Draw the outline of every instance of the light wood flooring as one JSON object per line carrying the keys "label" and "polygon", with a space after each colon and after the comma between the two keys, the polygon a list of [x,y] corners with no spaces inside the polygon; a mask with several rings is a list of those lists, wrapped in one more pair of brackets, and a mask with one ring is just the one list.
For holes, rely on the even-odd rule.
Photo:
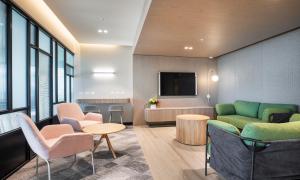
{"label": "light wood flooring", "polygon": [[154,180],[216,180],[220,179],[217,175],[213,170],[209,169],[209,175],[205,178],[204,172],[205,146],[193,146],[185,145],[180,143],[175,140],[176,134],[176,127],[155,127],[137,126],[133,128],[137,135],[140,144],[143,150],[145,158],[149,165]]}

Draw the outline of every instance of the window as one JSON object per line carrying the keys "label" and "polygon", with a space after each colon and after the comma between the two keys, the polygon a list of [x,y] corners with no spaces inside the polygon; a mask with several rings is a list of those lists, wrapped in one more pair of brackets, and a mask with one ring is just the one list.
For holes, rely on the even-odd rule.
{"label": "window", "polygon": [[57,102],[56,97],[57,92],[56,89],[57,80],[56,77],[57,68],[56,63],[57,65],[56,60],[56,43],[54,40],[52,43],[52,62],[53,68],[52,66],[53,74],[52,72],[53,77],[52,75],[53,93],[53,102],[55,103]]}
{"label": "window", "polygon": [[17,12],[13,10],[12,15],[12,75],[12,95],[13,103],[12,101],[13,109],[15,109],[27,107],[27,83],[26,60],[26,44],[27,40],[26,38],[27,36],[26,19]]}
{"label": "window", "polygon": [[39,119],[42,120],[43,120],[50,117],[50,57],[40,52],[39,55]]}
{"label": "window", "polygon": [[64,52],[64,48],[59,45],[58,44],[57,53],[57,67],[58,65],[57,72],[58,70],[57,74],[58,78],[57,76],[58,94],[58,102],[64,101],[65,99],[65,71],[64,66],[65,68],[65,63],[64,56],[65,58]]}
{"label": "window", "polygon": [[7,33],[6,28],[7,30],[6,13],[6,5],[1,2],[0,3],[0,111],[7,110],[7,42]]}
{"label": "window", "polygon": [[66,55],[67,59],[66,64],[66,99],[67,97],[66,101],[69,102],[73,102],[73,86],[74,70],[74,55],[72,54],[68,51],[66,51]]}
{"label": "window", "polygon": [[31,95],[31,116],[32,120],[36,121],[36,50],[32,48],[31,47],[31,51],[30,58],[31,56],[30,65],[30,79]]}
{"label": "window", "polygon": [[39,30],[39,48],[48,53],[50,53],[50,37],[43,32],[44,31]]}

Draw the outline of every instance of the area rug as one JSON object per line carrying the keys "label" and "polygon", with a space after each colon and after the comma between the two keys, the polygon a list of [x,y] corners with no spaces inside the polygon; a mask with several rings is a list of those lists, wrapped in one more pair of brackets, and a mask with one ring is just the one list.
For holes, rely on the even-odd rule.
{"label": "area rug", "polygon": [[[148,164],[147,164],[137,138],[132,128],[133,127],[128,127],[123,131],[109,135],[113,147],[118,157],[114,160],[110,151],[109,152],[105,139],[97,149],[94,155],[94,159],[96,174],[92,175],[91,158],[90,153],[82,153],[77,155],[77,160],[74,162],[74,156],[55,160],[50,163],[51,169],[51,176],[52,180],[74,180],[78,179],[91,180],[95,179],[100,180],[151,180],[153,179],[150,172]],[[16,180],[27,179],[37,179],[35,172],[35,158],[10,177],[11,180],[18,179]],[[39,179],[47,179],[47,164],[42,160],[39,161]]]}

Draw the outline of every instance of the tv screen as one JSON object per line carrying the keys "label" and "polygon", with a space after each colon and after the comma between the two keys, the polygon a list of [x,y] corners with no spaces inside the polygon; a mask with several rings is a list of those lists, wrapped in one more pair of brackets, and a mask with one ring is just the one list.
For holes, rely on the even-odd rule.
{"label": "tv screen", "polygon": [[197,86],[196,79],[196,75],[195,73],[175,72],[160,72],[159,77],[159,95],[162,96],[188,96],[197,95],[197,90],[196,92]]}

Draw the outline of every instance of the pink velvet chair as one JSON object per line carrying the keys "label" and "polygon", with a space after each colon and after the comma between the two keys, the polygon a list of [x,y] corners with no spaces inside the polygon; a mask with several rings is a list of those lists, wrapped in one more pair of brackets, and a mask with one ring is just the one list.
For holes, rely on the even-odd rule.
{"label": "pink velvet chair", "polygon": [[18,116],[18,121],[28,143],[32,150],[37,154],[36,163],[36,173],[38,176],[38,159],[39,157],[45,160],[47,164],[48,170],[48,179],[51,180],[51,174],[49,160],[66,157],[74,154],[76,159],[76,154],[86,151],[91,151],[93,173],[95,173],[93,155],[92,151],[94,147],[93,137],[91,134],[83,133],[75,133],[72,126],[66,124],[58,125],[51,125],[45,126],[40,132],[31,119],[26,115],[21,112]]}
{"label": "pink velvet chair", "polygon": [[85,116],[81,109],[79,105],[75,103],[62,103],[58,105],[57,106],[57,112],[58,118],[61,124],[71,124],[75,131],[82,131],[83,128],[90,125],[99,124],[103,123],[102,115],[97,113],[87,113]]}

